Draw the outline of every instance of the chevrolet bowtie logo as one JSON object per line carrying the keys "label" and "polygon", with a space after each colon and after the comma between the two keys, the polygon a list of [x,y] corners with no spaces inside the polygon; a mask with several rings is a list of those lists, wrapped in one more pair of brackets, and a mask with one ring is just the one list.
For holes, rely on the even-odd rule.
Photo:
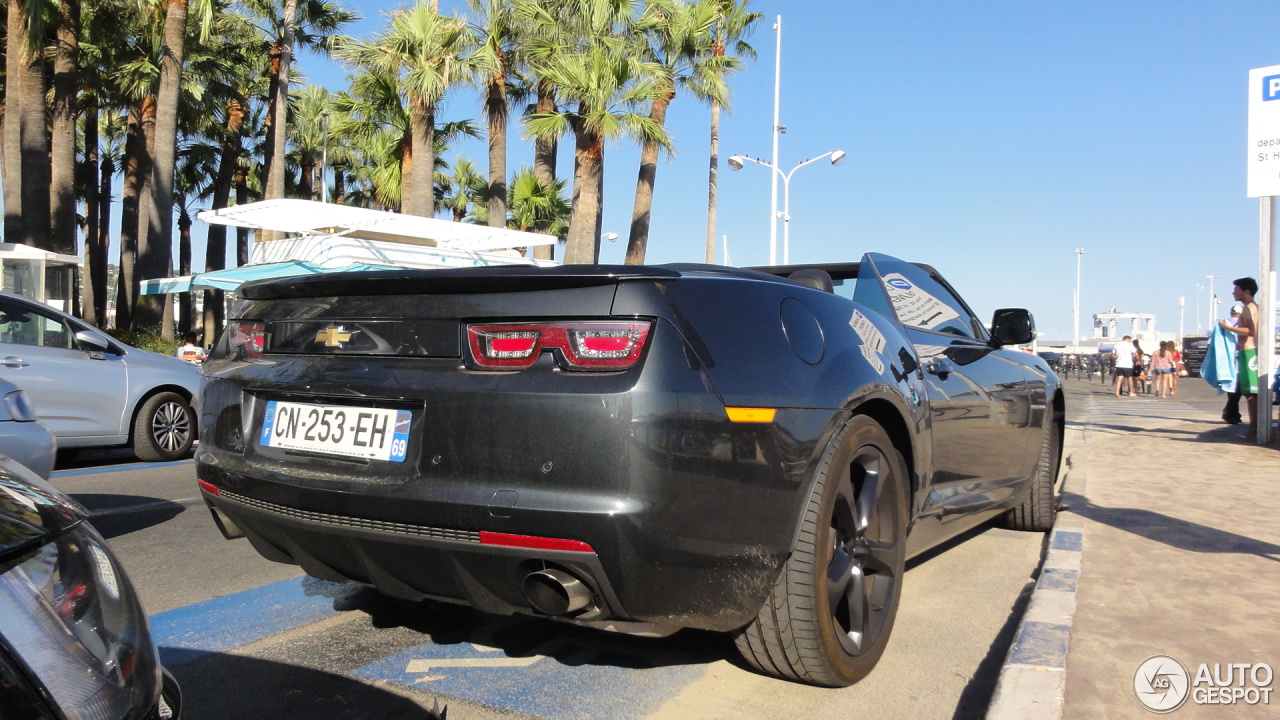
{"label": "chevrolet bowtie logo", "polygon": [[329,326],[325,330],[319,331],[315,337],[315,342],[323,342],[326,347],[335,348],[340,346],[351,339],[354,333],[349,333],[345,332],[342,326]]}

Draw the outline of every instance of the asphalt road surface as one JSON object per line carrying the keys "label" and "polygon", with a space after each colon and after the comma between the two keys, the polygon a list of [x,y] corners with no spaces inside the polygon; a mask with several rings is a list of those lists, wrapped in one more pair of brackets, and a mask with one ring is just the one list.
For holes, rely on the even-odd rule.
{"label": "asphalt road surface", "polygon": [[459,606],[392,601],[368,589],[307,578],[295,567],[264,561],[245,540],[224,541],[198,496],[193,463],[137,464],[127,454],[97,452],[65,458],[52,481],[93,511],[93,522],[116,550],[144,601],[163,660],[182,684],[186,717],[193,720],[236,718],[422,718],[438,699],[452,720],[547,718],[553,720],[849,717],[904,718],[982,718],[1039,565],[1044,536],[985,527],[910,562],[894,635],[877,669],[857,686],[838,690],[814,688],[757,675],[738,660],[729,636],[688,630],[664,639],[635,638],[533,618],[487,616]]}

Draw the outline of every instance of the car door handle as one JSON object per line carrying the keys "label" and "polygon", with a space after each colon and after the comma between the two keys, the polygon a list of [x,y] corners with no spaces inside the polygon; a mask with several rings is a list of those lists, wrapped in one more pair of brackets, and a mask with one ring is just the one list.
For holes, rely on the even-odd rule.
{"label": "car door handle", "polygon": [[20,368],[29,366],[29,363],[16,356],[6,356],[3,361],[3,366],[11,368]]}
{"label": "car door handle", "polygon": [[936,360],[926,363],[924,367],[926,372],[938,376],[942,379],[946,379],[947,375],[954,371],[954,365],[948,360],[943,359]]}

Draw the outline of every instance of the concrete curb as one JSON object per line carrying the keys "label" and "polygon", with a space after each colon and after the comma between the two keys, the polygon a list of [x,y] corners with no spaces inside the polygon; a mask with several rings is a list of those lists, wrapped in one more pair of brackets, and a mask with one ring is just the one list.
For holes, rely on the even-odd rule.
{"label": "concrete curb", "polygon": [[[1040,570],[1038,579],[1002,670],[986,716],[988,720],[1057,720],[1061,718],[1065,692],[1066,664],[1076,600],[1084,539],[1084,519],[1068,512],[1060,512],[1049,540],[1049,548]],[[1079,448],[1067,459],[1071,468],[1063,482],[1062,493],[1083,493],[1086,469],[1082,461],[1083,448]]]}

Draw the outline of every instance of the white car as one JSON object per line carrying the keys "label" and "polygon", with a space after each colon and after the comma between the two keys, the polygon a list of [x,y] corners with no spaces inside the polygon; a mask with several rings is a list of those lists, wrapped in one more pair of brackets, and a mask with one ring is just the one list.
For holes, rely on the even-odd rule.
{"label": "white car", "polygon": [[56,460],[56,440],[47,426],[37,420],[37,415],[25,392],[6,380],[0,379],[0,455],[7,456],[28,468],[43,479],[49,478]]}
{"label": "white car", "polygon": [[0,377],[24,390],[42,422],[55,434],[59,449],[93,447],[128,446],[144,461],[165,461],[179,459],[189,452],[198,429],[194,407],[202,381],[199,369],[178,359],[127,346],[76,318],[22,296],[0,292]]}

